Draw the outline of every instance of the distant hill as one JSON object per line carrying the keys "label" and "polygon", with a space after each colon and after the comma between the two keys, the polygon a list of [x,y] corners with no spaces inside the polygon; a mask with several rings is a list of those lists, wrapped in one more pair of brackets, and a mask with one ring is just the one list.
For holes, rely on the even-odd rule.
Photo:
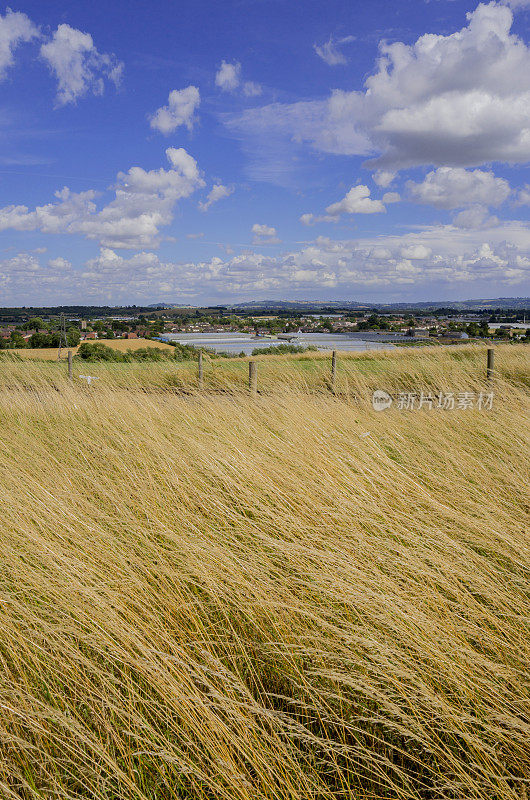
{"label": "distant hill", "polygon": [[193,308],[197,307],[188,304],[168,303],[155,303],[147,305],[146,308],[154,310],[160,310],[174,308]]}
{"label": "distant hill", "polygon": [[517,297],[515,298],[497,298],[451,301],[440,300],[436,301],[430,301],[389,303],[373,302],[373,303],[350,301],[279,301],[273,300],[253,301],[230,305],[229,307],[235,310],[286,310],[301,311],[305,310],[344,309],[360,310],[373,308],[390,310],[444,308],[458,310],[505,309],[521,309],[530,308],[530,297]]}
{"label": "distant hill", "polygon": [[481,299],[454,301],[447,301],[389,304],[388,307],[399,308],[409,308],[413,307],[420,308],[438,308],[440,307],[467,310],[494,309],[519,309],[530,308],[530,297],[519,297],[517,298],[503,298]]}
{"label": "distant hill", "polygon": [[298,310],[322,308],[357,308],[361,309],[368,308],[373,308],[377,304],[362,303],[351,301],[286,301],[265,300],[261,301],[251,301],[227,306],[232,309],[248,310],[257,309]]}

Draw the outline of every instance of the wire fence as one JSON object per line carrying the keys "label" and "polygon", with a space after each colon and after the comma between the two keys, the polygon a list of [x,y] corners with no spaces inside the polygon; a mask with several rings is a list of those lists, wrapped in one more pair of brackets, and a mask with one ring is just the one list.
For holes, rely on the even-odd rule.
{"label": "wire fence", "polygon": [[90,362],[74,357],[72,351],[68,351],[67,358],[58,362],[2,359],[0,366],[0,390],[39,390],[50,389],[58,391],[86,390],[101,392],[106,389],[157,393],[172,392],[184,394],[246,394],[255,398],[279,392],[295,392],[326,395],[346,399],[371,396],[377,390],[396,396],[401,393],[479,392],[495,386],[512,385],[530,389],[530,346],[524,344],[508,345],[493,349],[469,345],[352,353],[336,351],[328,353],[308,353],[285,356],[267,356],[236,359],[212,358],[201,352],[196,360],[116,363],[112,362]]}

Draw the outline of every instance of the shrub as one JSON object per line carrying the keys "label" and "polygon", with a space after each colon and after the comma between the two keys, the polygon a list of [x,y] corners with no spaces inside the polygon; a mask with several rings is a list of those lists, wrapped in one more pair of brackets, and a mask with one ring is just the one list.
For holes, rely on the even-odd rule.
{"label": "shrub", "polygon": [[129,360],[123,353],[99,342],[89,343],[84,341],[79,348],[76,357],[89,362],[104,361],[110,361],[121,362]]}
{"label": "shrub", "polygon": [[167,351],[160,348],[147,346],[149,347],[138,348],[137,350],[127,350],[126,355],[130,360],[146,361],[159,361],[168,360],[171,354]]}
{"label": "shrub", "polygon": [[270,347],[262,348],[254,348],[252,352],[252,356],[261,355],[272,355],[291,354],[302,353],[310,351],[317,351],[316,346],[306,346],[287,344],[282,344],[278,345],[271,345]]}
{"label": "shrub", "polygon": [[[170,351],[156,347],[145,347],[134,350],[128,349],[125,353],[99,342],[90,343],[86,342],[80,346],[77,356],[89,362],[102,361],[127,362],[142,361],[151,361],[155,362],[166,361],[174,359],[182,361],[184,357],[180,351],[174,354]],[[193,358],[193,352],[185,356],[188,358]],[[195,351],[194,347],[191,351]]]}

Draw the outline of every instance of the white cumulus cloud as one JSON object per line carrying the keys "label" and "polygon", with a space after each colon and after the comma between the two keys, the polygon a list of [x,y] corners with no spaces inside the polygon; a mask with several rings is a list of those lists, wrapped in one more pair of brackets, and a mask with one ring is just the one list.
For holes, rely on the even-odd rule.
{"label": "white cumulus cloud", "polygon": [[223,91],[235,91],[239,86],[241,78],[241,64],[237,62],[230,63],[223,60],[215,76],[215,85]]}
{"label": "white cumulus cloud", "polygon": [[383,170],[378,170],[374,173],[373,178],[374,182],[379,186],[383,188],[388,188],[394,180],[396,176],[395,172]]}
{"label": "white cumulus cloud", "polygon": [[110,81],[117,87],[121,79],[123,64],[112,54],[99,53],[95,46],[91,35],[71,27],[67,24],[60,24],[50,40],[42,45],[40,53],[58,80],[57,105],[73,103],[89,92],[98,95],[103,93],[106,79]]}
{"label": "white cumulus cloud", "polygon": [[382,213],[386,211],[384,204],[379,200],[375,200],[370,197],[370,189],[364,185],[358,185],[351,188],[342,200],[327,206],[325,215],[317,216],[310,214],[304,214],[300,217],[300,221],[306,225],[311,225],[318,222],[336,222],[344,214],[365,214]]}
{"label": "white cumulus cloud", "polygon": [[76,193],[66,187],[56,193],[54,201],[31,211],[24,205],[0,207],[0,230],[12,229],[24,231],[37,230],[46,233],[82,234],[89,239],[96,240],[109,247],[123,248],[156,247],[160,242],[160,228],[172,223],[174,207],[178,200],[185,198],[204,185],[196,161],[182,148],[169,148],[165,151],[171,168],[147,171],[140,167],[131,167],[127,173],[119,172],[114,188],[115,198],[98,210],[96,202],[97,194],[94,190]]}
{"label": "white cumulus cloud", "polygon": [[72,269],[72,263],[67,259],[60,256],[55,258],[48,261],[48,266],[54,269],[60,270],[66,272]]}
{"label": "white cumulus cloud", "polygon": [[205,212],[215,203],[231,195],[234,191],[233,187],[228,187],[222,184],[214,184],[207,196],[206,201],[200,201],[198,206],[201,211]]}
{"label": "white cumulus cloud", "polygon": [[196,120],[195,113],[200,104],[200,93],[197,87],[192,85],[180,90],[173,90],[169,93],[168,104],[159,108],[150,118],[150,127],[166,135],[172,133],[180,126],[185,125],[191,133],[191,131]]}
{"label": "white cumulus cloud", "polygon": [[257,223],[252,226],[252,232],[257,235],[270,237],[271,236],[275,236],[277,232],[274,227],[263,224],[257,224]]}
{"label": "white cumulus cloud", "polygon": [[518,191],[517,196],[517,205],[530,205],[530,184],[526,184],[523,188]]}
{"label": "white cumulus cloud", "polygon": [[507,200],[511,192],[509,183],[504,178],[496,177],[492,171],[475,170],[471,171],[463,168],[447,167],[441,167],[428,173],[422,183],[407,182],[407,188],[411,198],[417,202],[431,205],[440,208],[448,209],[459,208],[474,204],[479,204],[489,206],[498,206]]}
{"label": "white cumulus cloud", "polygon": [[8,8],[5,15],[0,17],[0,79],[4,78],[7,70],[14,62],[13,54],[16,48],[21,44],[30,41],[39,36],[39,32],[37,28],[25,13],[15,12]]}
{"label": "white cumulus cloud", "polygon": [[423,260],[428,258],[431,256],[432,252],[431,248],[428,247],[423,244],[414,244],[403,248],[401,251],[401,256],[406,259],[411,260]]}
{"label": "white cumulus cloud", "polygon": [[276,244],[280,241],[277,236],[277,231],[275,227],[264,224],[255,223],[252,227],[252,232],[254,235],[253,244]]}
{"label": "white cumulus cloud", "polygon": [[449,35],[424,33],[413,44],[381,42],[376,70],[366,79],[364,91],[335,90],[328,99],[300,102],[289,104],[275,103],[226,117],[225,122],[233,133],[247,141],[275,137],[289,147],[294,142],[305,142],[322,152],[346,155],[372,155],[369,165],[383,174],[418,165],[453,166],[474,166],[494,161],[524,163],[530,160],[530,49],[520,37],[512,32],[513,13],[507,6],[491,2],[479,4],[467,17],[467,25]]}
{"label": "white cumulus cloud", "polygon": [[[0,261],[0,288],[5,303],[14,305],[88,302],[147,303],[159,298],[174,302],[194,302],[256,297],[257,292],[270,292],[277,296],[321,297],[329,289],[327,296],[358,297],[361,291],[367,299],[379,297],[401,299],[408,292],[434,300],[437,296],[489,296],[527,293],[530,276],[530,223],[510,222],[474,229],[445,225],[427,227],[418,232],[341,240],[319,237],[300,248],[273,255],[250,251],[195,261],[180,262],[164,261],[155,253],[144,250],[125,257],[106,245],[81,268],[72,268],[68,260],[58,256],[43,267],[34,254],[22,253]],[[271,226],[258,224],[258,229],[271,230]]]}
{"label": "white cumulus cloud", "polygon": [[490,215],[487,207],[479,204],[475,204],[459,212],[453,219],[453,223],[456,227],[464,229],[490,229],[500,223],[497,217]]}
{"label": "white cumulus cloud", "polygon": [[370,189],[364,185],[358,185],[351,188],[344,198],[340,201],[330,205],[326,209],[326,213],[333,217],[337,217],[343,214],[365,214],[380,213],[386,211],[383,203],[379,200],[374,200],[370,198]]}
{"label": "white cumulus cloud", "polygon": [[240,62],[228,62],[223,60],[215,76],[215,85],[223,91],[234,92],[240,88],[245,97],[254,97],[259,96],[262,92],[262,88],[260,84],[252,81],[242,81],[242,70]]}

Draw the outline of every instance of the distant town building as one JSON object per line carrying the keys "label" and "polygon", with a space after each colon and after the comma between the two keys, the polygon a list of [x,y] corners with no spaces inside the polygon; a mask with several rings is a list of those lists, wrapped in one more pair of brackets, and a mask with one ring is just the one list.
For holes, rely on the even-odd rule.
{"label": "distant town building", "polygon": [[465,332],[461,331],[447,331],[442,334],[442,338],[453,340],[460,340],[469,339],[469,335]]}
{"label": "distant town building", "polygon": [[507,329],[512,329],[525,330],[530,329],[530,322],[526,323],[519,323],[513,322],[515,323],[488,323],[488,328],[494,330],[502,328]]}

